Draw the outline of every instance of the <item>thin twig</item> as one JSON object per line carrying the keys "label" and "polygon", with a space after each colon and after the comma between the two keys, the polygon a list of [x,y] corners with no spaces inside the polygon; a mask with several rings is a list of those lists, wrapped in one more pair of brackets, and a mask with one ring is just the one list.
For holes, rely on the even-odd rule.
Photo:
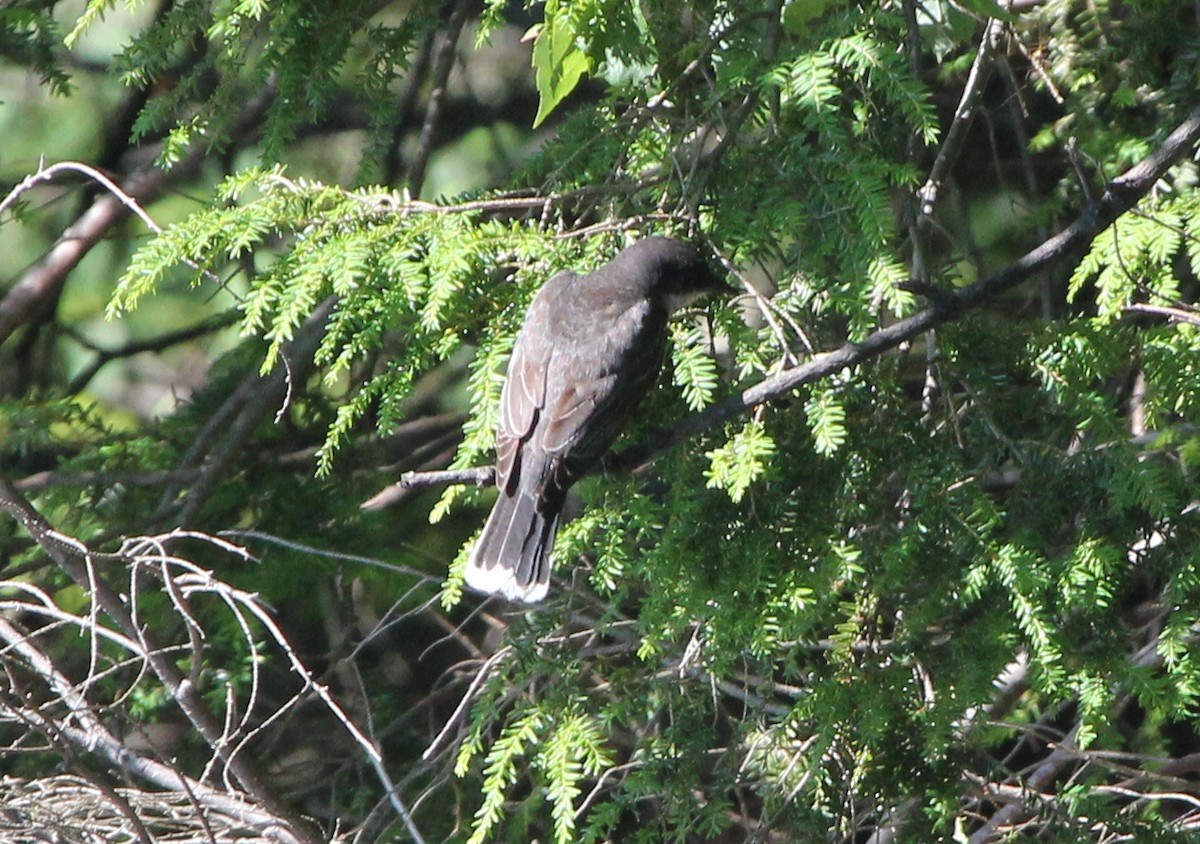
{"label": "thin twig", "polygon": [[422,759],[427,761],[436,756],[442,743],[455,727],[482,685],[495,669],[497,665],[507,657],[511,651],[510,646],[504,646],[491,655],[481,666],[471,682],[459,703],[446,722],[422,755]]}
{"label": "thin twig", "polygon": [[1124,312],[1144,313],[1167,317],[1174,321],[1200,326],[1200,315],[1193,311],[1180,308],[1154,305],[1146,303],[1131,303],[1123,307]]}
{"label": "thin twig", "polygon": [[[4,343],[11,335],[54,299],[65,283],[67,276],[101,239],[131,211],[121,197],[131,197],[140,207],[157,198],[172,184],[193,174],[207,158],[209,148],[203,144],[194,144],[168,172],[151,165],[126,177],[119,194],[107,192],[95,199],[87,210],[65,229],[48,251],[10,286],[0,301],[0,344]],[[260,121],[274,97],[274,85],[268,85],[261,95],[249,101],[234,123],[238,133],[247,132]]]}
{"label": "thin twig", "polygon": [[110,362],[149,352],[159,352],[179,344],[219,331],[236,323],[241,317],[237,311],[230,310],[190,326],[151,338],[130,341],[115,349],[104,349],[96,346],[81,336],[71,333],[79,343],[96,353],[95,360],[73,377],[66,390],[67,394],[73,395],[83,390],[103,367]]}
{"label": "thin twig", "polygon": [[918,192],[920,203],[918,222],[931,220],[942,184],[960,155],[984,88],[993,66],[992,58],[1004,31],[1004,23],[998,19],[990,19],[986,26],[954,116],[925,182]]}
{"label": "thin twig", "polygon": [[0,216],[13,205],[21,195],[41,183],[49,181],[62,172],[78,172],[96,181],[123,205],[145,223],[150,230],[156,233],[161,233],[162,229],[145,210],[139,202],[105,174],[95,168],[80,162],[68,161],[47,166],[42,159],[36,172],[28,175],[11,190],[0,203]]}
{"label": "thin twig", "polygon": [[437,578],[414,568],[372,557],[329,550],[293,541],[260,530],[223,530],[217,535],[242,540],[258,540],[299,552],[333,560],[367,565],[417,578],[420,582],[435,584],[440,582]]}
{"label": "thin twig", "polygon": [[264,377],[255,372],[247,376],[230,397],[210,419],[181,461],[179,469],[200,465],[200,476],[188,489],[182,501],[176,501],[179,489],[171,486],[165,490],[160,505],[160,517],[169,514],[178,506],[177,521],[186,524],[209,497],[261,420],[287,398],[289,378],[302,379],[312,365],[312,357],[323,335],[326,322],[333,311],[337,299],[330,297],[317,306],[296,332],[295,337],[284,346],[283,355],[289,362],[288,367],[278,366]]}

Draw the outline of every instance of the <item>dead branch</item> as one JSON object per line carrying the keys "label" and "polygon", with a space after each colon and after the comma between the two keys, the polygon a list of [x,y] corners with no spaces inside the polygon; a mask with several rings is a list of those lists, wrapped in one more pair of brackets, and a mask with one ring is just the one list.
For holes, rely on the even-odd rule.
{"label": "dead branch", "polygon": [[[6,481],[0,478],[0,508],[17,518],[36,543],[93,597],[88,607],[78,614],[62,609],[49,594],[34,584],[7,581],[0,585],[0,667],[9,678],[10,692],[0,693],[0,723],[17,723],[46,737],[50,745],[73,757],[99,752],[117,770],[161,790],[158,806],[172,807],[185,798],[194,808],[232,818],[260,839],[311,844],[325,839],[308,822],[281,808],[281,800],[247,767],[244,750],[285,714],[305,700],[314,699],[349,735],[377,777],[393,810],[416,843],[424,840],[386,769],[378,747],[344,710],[327,687],[306,667],[278,624],[254,594],[232,587],[172,549],[184,541],[203,542],[222,553],[249,560],[247,550],[219,537],[187,531],[127,539],[116,554],[95,554],[75,538],[56,532]],[[134,688],[151,678],[161,683],[180,712],[199,732],[212,753],[203,773],[192,774],[131,748],[108,727],[104,713],[117,710]],[[250,676],[243,703],[233,685],[225,683],[225,718],[212,711],[201,674],[208,635],[200,619],[212,616],[200,607],[214,602],[233,618],[249,649]],[[263,642],[285,659],[300,684],[291,697],[264,717],[259,692]],[[74,677],[52,657],[52,642],[75,630],[92,640],[85,673]],[[167,640],[141,608],[153,591],[165,597],[182,623],[182,635]],[[111,823],[155,796],[135,791],[107,794]],[[119,597],[107,581],[113,572],[126,570],[129,582]],[[192,667],[186,674],[177,667],[179,658],[188,657]],[[34,620],[37,626],[25,629],[9,618]],[[37,790],[38,785],[12,782],[3,786]],[[139,814],[134,819],[148,830],[158,828]],[[112,694],[112,683],[125,684],[126,691]],[[97,781],[95,788],[104,793],[108,786]],[[211,784],[218,774],[223,788]],[[18,676],[24,693],[16,694]]]}
{"label": "dead branch", "polygon": [[[96,570],[97,562],[126,565],[133,561],[125,555],[98,554],[78,540],[55,530],[5,478],[0,477],[0,509],[12,515],[50,558],[89,596],[90,606],[86,624],[89,630],[98,630],[101,616],[114,625],[125,637],[137,643],[136,651],[156,678],[168,691],[182,713],[220,760],[222,765],[245,790],[252,800],[262,805],[276,817],[285,819],[298,841],[315,843],[320,840],[308,823],[284,808],[247,760],[229,752],[225,732],[211,712],[195,682],[183,674],[175,661],[174,648],[159,641],[157,634],[139,621],[135,604],[126,601]],[[92,741],[102,741],[103,735],[81,727],[74,727],[82,732],[70,733],[90,747]],[[39,669],[38,675],[44,677],[60,699],[66,687]],[[135,764],[137,774],[145,777],[148,770]]]}

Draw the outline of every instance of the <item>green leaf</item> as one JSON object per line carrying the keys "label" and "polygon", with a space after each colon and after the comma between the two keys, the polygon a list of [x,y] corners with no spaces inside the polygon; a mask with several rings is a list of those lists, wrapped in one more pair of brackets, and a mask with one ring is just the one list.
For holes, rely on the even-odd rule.
{"label": "green leaf", "polygon": [[845,423],[846,415],[843,407],[832,390],[825,390],[813,396],[806,404],[805,409],[814,438],[816,453],[825,456],[832,454],[845,442],[846,434]]}
{"label": "green leaf", "polygon": [[829,107],[839,93],[834,74],[835,68],[832,58],[825,52],[817,52],[800,56],[790,69],[789,92],[802,106],[813,112],[819,112]]}
{"label": "green leaf", "polygon": [[674,363],[673,379],[675,384],[682,388],[685,401],[691,410],[696,411],[703,409],[711,403],[719,382],[716,362],[709,354],[698,329],[693,329],[682,334],[680,341],[675,344],[673,353]]}
{"label": "green leaf", "polygon": [[539,108],[533,123],[534,128],[540,125],[559,103],[573,91],[588,68],[588,56],[578,47],[577,35],[567,15],[559,15],[544,25],[538,35],[534,45],[532,63],[535,70],[536,85],[539,95]]}
{"label": "green leaf", "polygon": [[543,714],[535,709],[524,714],[505,727],[487,755],[484,766],[483,801],[475,816],[474,827],[467,844],[480,844],[487,840],[492,829],[503,818],[507,789],[518,779],[520,772],[518,764],[529,751],[530,747],[537,744],[543,721]]}
{"label": "green leaf", "polygon": [[64,37],[64,44],[69,49],[73,48],[86,31],[99,20],[101,20],[107,11],[115,5],[115,0],[90,0],[70,32]]}
{"label": "green leaf", "polygon": [[581,792],[580,784],[585,776],[595,776],[611,764],[611,759],[603,744],[604,738],[603,731],[593,718],[580,712],[571,712],[555,729],[539,750],[537,763],[547,777],[546,793],[550,800],[554,827],[554,841],[558,844],[566,844],[574,840],[575,824],[575,803]]}
{"label": "green leaf", "polygon": [[750,421],[725,445],[706,454],[712,464],[706,474],[708,488],[723,488],[734,503],[740,502],[752,483],[764,474],[768,465],[768,461],[775,450],[774,440],[767,434],[759,422]]}

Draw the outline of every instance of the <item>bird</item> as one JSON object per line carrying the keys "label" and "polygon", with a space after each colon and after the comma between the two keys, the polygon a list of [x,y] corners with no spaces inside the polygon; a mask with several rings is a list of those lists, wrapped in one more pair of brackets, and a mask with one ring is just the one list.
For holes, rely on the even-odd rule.
{"label": "bird", "polygon": [[501,393],[496,438],[495,480],[500,493],[466,563],[464,583],[473,590],[531,604],[546,598],[551,571],[550,557],[568,489],[605,455],[643,395],[653,387],[662,363],[670,314],[710,293],[729,290],[696,245],[674,238],[650,235],[621,250],[610,262],[583,276],[567,269],[554,275],[533,298],[516,339]]}

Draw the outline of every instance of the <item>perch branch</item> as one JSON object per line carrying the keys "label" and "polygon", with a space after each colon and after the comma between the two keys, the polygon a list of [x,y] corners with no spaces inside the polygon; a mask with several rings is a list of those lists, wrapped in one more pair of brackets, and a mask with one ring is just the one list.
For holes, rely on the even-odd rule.
{"label": "perch branch", "polygon": [[[1095,202],[1088,205],[1071,224],[1001,270],[959,290],[939,292],[928,307],[911,316],[876,331],[859,342],[849,342],[806,363],[786,369],[729,398],[682,420],[675,428],[661,432],[646,443],[611,456],[603,468],[610,472],[630,471],[648,462],[657,454],[695,435],[715,428],[766,402],[785,396],[797,388],[864,363],[938,325],[955,320],[972,309],[1016,287],[1047,266],[1084,249],[1121,215],[1133,208],[1200,139],[1200,107],[1170,133],[1159,148],[1107,184]],[[494,475],[490,466],[449,472],[406,472],[402,482],[410,487],[465,483],[485,484]]]}

